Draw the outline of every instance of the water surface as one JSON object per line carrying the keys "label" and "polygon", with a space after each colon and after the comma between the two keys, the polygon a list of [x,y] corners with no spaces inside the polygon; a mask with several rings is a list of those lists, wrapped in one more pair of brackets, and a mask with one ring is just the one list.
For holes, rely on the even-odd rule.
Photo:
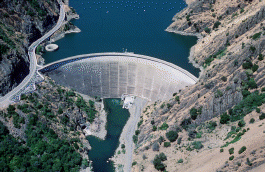
{"label": "water surface", "polygon": [[87,137],[92,148],[88,153],[89,159],[93,161],[93,167],[95,172],[114,172],[114,168],[112,164],[107,162],[110,157],[112,157],[119,144],[119,138],[123,128],[127,121],[130,115],[128,110],[122,108],[122,105],[120,105],[120,99],[104,99],[104,107],[108,114],[107,117],[107,135],[105,140],[103,141],[93,136],[91,136]]}
{"label": "water surface", "polygon": [[178,12],[186,6],[183,0],[169,0],[163,1],[159,0],[147,1],[124,1],[120,0],[112,1],[98,1],[76,0],[70,0],[70,6],[74,7],[74,8],[80,16],[80,20],[71,21],[83,31],[77,34],[73,33],[68,35],[55,43],[59,45],[59,51],[44,54],[45,62],[48,63],[71,56],[90,53],[109,52],[121,52],[125,50],[139,54],[147,55],[173,63],[187,70],[197,77],[200,71],[188,63],[189,50],[196,42],[197,38],[192,36],[184,36],[164,31],[172,22],[172,17]]}

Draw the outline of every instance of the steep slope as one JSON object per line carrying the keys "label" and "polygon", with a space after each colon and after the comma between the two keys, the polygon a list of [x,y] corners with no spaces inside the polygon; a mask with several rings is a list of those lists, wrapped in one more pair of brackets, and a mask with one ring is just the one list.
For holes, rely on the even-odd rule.
{"label": "steep slope", "polygon": [[6,95],[5,94],[20,83],[29,72],[29,61],[27,53],[27,47],[33,42],[42,36],[46,32],[50,30],[56,23],[58,19],[59,7],[59,3],[55,0],[43,1],[45,0],[4,0],[0,2],[0,53],[1,51],[0,60],[0,96]]}
{"label": "steep slope", "polygon": [[[143,113],[135,140],[136,144],[134,158],[135,162],[134,171],[155,171],[154,164],[156,164],[157,169],[163,169],[162,163],[168,166],[165,168],[169,171],[193,171],[202,164],[211,165],[210,159],[203,159],[204,153],[208,151],[212,152],[215,151],[219,152],[220,147],[230,140],[224,140],[230,131],[233,131],[229,125],[237,125],[237,120],[249,119],[249,116],[254,115],[252,111],[258,107],[261,106],[256,115],[256,120],[263,111],[264,95],[259,93],[264,85],[264,63],[263,58],[265,47],[265,29],[264,25],[265,13],[265,2],[258,0],[248,1],[194,0],[188,2],[189,6],[174,17],[173,22],[167,29],[167,31],[182,34],[189,34],[196,35],[200,38],[195,46],[191,50],[190,60],[196,67],[201,68],[200,77],[198,83],[175,94],[172,99],[166,102],[157,102],[147,107]],[[166,133],[172,130],[182,137],[182,141],[172,141],[171,146],[167,147],[169,143],[163,146],[164,142],[169,142]],[[222,158],[217,154],[214,156],[217,164],[211,168],[204,168],[203,171],[214,171],[221,167],[229,157]],[[210,139],[211,135],[206,132],[208,128],[215,130],[217,124],[218,128],[215,140]],[[164,160],[162,155],[154,161],[155,155],[165,152],[168,160]],[[194,161],[187,161],[183,164],[177,161],[183,158],[188,159],[194,159]],[[248,165],[242,165],[241,171],[247,170]],[[255,137],[255,142],[263,143],[258,137]],[[158,149],[157,142],[161,143],[160,147],[160,152],[155,152]],[[244,142],[250,141],[252,137],[247,137]],[[241,125],[240,130],[233,132],[238,134],[243,128]],[[261,145],[257,144],[259,146],[250,146],[253,150]],[[207,122],[212,119],[217,123]],[[243,141],[237,140],[239,146]],[[181,149],[185,146],[185,151]],[[210,156],[215,155],[210,152]],[[259,161],[257,157],[255,161]],[[222,117],[220,121],[220,114]],[[234,149],[241,149],[237,147]]]}

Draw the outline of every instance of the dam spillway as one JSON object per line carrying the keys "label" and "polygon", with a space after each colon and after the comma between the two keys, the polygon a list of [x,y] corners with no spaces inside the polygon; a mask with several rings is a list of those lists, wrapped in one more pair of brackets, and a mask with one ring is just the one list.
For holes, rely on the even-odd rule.
{"label": "dam spillway", "polygon": [[48,75],[58,84],[71,88],[79,92],[93,97],[98,96],[102,98],[120,98],[124,94],[132,95],[148,99],[149,101],[164,100],[172,98],[173,93],[177,92],[187,86],[193,85],[197,82],[197,78],[185,70],[171,63],[166,62],[162,60],[147,56],[130,53],[97,53],[93,54],[88,54],[71,57],[46,65],[39,70],[39,71]]}

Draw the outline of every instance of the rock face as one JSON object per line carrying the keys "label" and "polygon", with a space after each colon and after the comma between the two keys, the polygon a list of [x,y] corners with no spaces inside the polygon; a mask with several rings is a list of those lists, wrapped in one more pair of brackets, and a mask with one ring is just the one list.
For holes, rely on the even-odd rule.
{"label": "rock face", "polygon": [[[174,16],[173,22],[165,31],[174,32],[180,34],[189,34],[196,35],[200,38],[195,46],[191,48],[191,53],[189,59],[195,67],[201,68],[199,81],[194,85],[181,91],[182,92],[176,95],[180,97],[178,102],[175,98],[165,102],[158,102],[147,107],[142,116],[142,123],[139,127],[140,132],[136,148],[134,155],[135,159],[140,159],[145,152],[148,148],[155,143],[160,136],[165,137],[165,131],[154,131],[153,126],[161,126],[165,121],[169,126],[167,132],[171,129],[176,130],[184,119],[190,118],[190,112],[191,108],[195,108],[200,111],[196,120],[187,121],[187,123],[196,126],[202,124],[215,117],[219,120],[219,116],[240,102],[243,98],[242,91],[251,77],[257,84],[258,91],[265,84],[264,73],[264,64],[263,57],[265,53],[265,22],[265,3],[259,0],[247,1],[241,1],[233,0],[229,1],[213,0],[191,0],[188,7]],[[142,162],[139,166],[135,166],[134,170],[139,171],[144,168],[144,171],[154,171],[153,164],[149,163],[144,164]],[[258,70],[249,69],[243,68],[243,64],[250,62],[254,65],[258,65]],[[167,171],[176,171],[175,165],[168,162],[167,167]],[[168,148],[171,152],[176,150]],[[252,92],[256,89],[249,89]],[[148,159],[154,159],[154,154],[153,157]]]}
{"label": "rock face", "polygon": [[[0,49],[1,53],[0,58],[0,96],[4,95],[18,85],[25,77],[29,72],[29,61],[27,53],[27,47],[33,42],[39,38],[52,28],[56,23],[58,18],[59,8],[59,3],[55,0],[46,1],[44,0],[40,0],[36,1],[32,0],[4,0],[0,2]],[[8,51],[4,51],[5,48]]]}

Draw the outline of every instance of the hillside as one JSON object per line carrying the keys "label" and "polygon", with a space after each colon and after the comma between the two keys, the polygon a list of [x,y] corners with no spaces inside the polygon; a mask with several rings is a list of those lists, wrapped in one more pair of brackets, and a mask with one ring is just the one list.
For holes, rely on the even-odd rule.
{"label": "hillside", "polygon": [[[264,120],[264,105],[265,99],[264,79],[265,29],[265,2],[261,0],[246,1],[196,0],[190,0],[187,7],[175,16],[172,23],[165,31],[188,35],[196,35],[200,38],[195,46],[191,48],[190,62],[201,70],[199,81],[195,85],[185,89],[173,95],[171,100],[164,102],[157,102],[148,106],[142,114],[134,139],[135,144],[133,171],[156,171],[155,168],[170,171],[236,171],[248,171],[264,163],[264,136]],[[245,145],[246,149],[243,154],[237,152]],[[229,155],[228,150],[233,147],[235,152]]]}

